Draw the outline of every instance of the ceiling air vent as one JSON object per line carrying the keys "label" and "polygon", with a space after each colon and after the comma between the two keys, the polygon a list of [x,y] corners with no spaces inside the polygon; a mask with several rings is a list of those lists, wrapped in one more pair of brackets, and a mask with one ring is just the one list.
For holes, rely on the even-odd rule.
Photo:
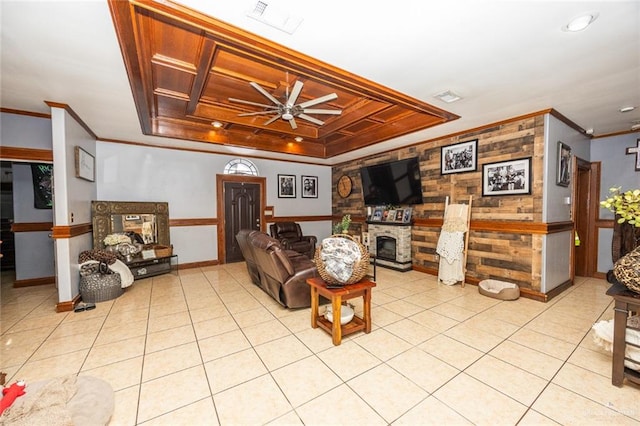
{"label": "ceiling air vent", "polygon": [[269,7],[268,3],[258,1],[252,11],[247,11],[246,16],[261,22],[289,34],[293,34],[297,29],[304,19],[290,15],[286,12]]}

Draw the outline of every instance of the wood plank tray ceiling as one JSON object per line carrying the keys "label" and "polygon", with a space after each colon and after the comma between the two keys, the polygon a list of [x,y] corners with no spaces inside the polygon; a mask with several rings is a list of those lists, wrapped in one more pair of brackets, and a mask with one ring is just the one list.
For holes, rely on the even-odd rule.
{"label": "wood plank tray ceiling", "polygon": [[[457,119],[458,116],[315,59],[170,1],[130,1],[108,0],[141,125],[143,134],[214,144],[230,145],[321,158],[328,158]],[[342,115],[317,115],[313,117],[326,122],[320,126],[302,119],[295,120],[298,126],[294,131],[286,120],[279,119],[268,125],[264,124],[271,116],[263,115],[239,117],[241,113],[260,111],[260,107],[230,102],[229,97],[265,104],[271,103],[248,84],[253,81],[282,101],[297,79],[305,83],[297,103],[336,92],[338,98],[312,108],[342,109]],[[224,124],[217,130],[211,125],[214,120]],[[301,143],[293,142],[297,136],[304,138]]]}

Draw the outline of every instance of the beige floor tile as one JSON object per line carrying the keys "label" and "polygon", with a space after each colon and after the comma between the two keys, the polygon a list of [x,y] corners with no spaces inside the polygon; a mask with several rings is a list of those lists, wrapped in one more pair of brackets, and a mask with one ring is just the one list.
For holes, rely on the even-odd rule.
{"label": "beige floor tile", "polygon": [[219,425],[213,401],[211,397],[206,398],[170,412],[143,423],[146,426],[165,426],[188,425],[194,426],[201,425],[214,426]]}
{"label": "beige floor tile", "polygon": [[475,348],[483,352],[489,351],[501,343],[504,339],[494,334],[483,331],[476,327],[476,325],[468,322],[465,322],[454,327],[446,331],[444,335],[459,341],[467,345]]}
{"label": "beige floor tile", "polygon": [[568,362],[579,367],[586,369],[606,377],[611,377],[612,373],[612,356],[610,352],[606,352],[602,349],[595,351],[578,346],[569,358]]}
{"label": "beige floor tile", "polygon": [[[617,412],[613,409],[577,394],[564,388],[551,383],[533,405],[532,409],[551,419],[563,425],[637,425],[638,421]],[[638,415],[637,403],[635,408],[630,413]]]}
{"label": "beige floor tile", "polygon": [[640,386],[625,382],[625,385],[619,388],[612,385],[610,376],[603,376],[577,366],[567,363],[560,370],[551,382],[563,387],[589,399],[597,402],[602,405],[640,421],[640,402],[639,396]]}
{"label": "beige floor tile", "polygon": [[148,320],[149,314],[148,308],[142,308],[140,309],[125,310],[116,312],[111,312],[107,317],[104,323],[104,328],[117,327],[132,323],[137,321]]}
{"label": "beige floor tile", "polygon": [[141,336],[116,342],[112,344],[99,346],[94,346],[89,352],[89,354],[83,366],[83,369],[92,369],[121,361],[143,355],[144,351],[145,337]]}
{"label": "beige floor tile", "polygon": [[273,319],[255,325],[244,327],[243,330],[247,338],[253,346],[255,346],[292,334],[279,320]]}
{"label": "beige floor tile", "polygon": [[403,425],[409,426],[422,425],[432,425],[436,426],[445,425],[471,425],[473,424],[434,397],[428,397],[406,413],[397,420],[393,424],[398,426]]}
{"label": "beige floor tile", "polygon": [[429,310],[431,311],[452,319],[461,322],[466,320],[476,315],[476,312],[459,306],[453,303],[460,299],[455,299],[447,303],[443,303],[433,307]]}
{"label": "beige floor tile", "polygon": [[239,328],[235,320],[231,315],[226,315],[199,322],[193,323],[193,327],[198,340],[199,340],[236,330]]}
{"label": "beige floor tile", "polygon": [[465,373],[501,392],[523,404],[529,406],[541,392],[549,381],[529,373],[524,370],[488,355],[481,358],[465,370]]}
{"label": "beige floor tile", "polygon": [[398,300],[384,305],[384,308],[393,312],[403,317],[407,317],[418,313],[423,311],[424,309],[423,307],[416,305],[405,300]]}
{"label": "beige floor tile", "polygon": [[196,340],[194,331],[192,325],[183,326],[162,331],[148,334],[146,340],[145,353],[150,353],[192,342]]}
{"label": "beige floor tile", "polygon": [[409,318],[413,321],[424,326],[432,329],[438,332],[443,332],[452,328],[460,323],[457,321],[439,314],[428,310],[412,316]]}
{"label": "beige floor tile", "polygon": [[115,402],[114,412],[109,422],[108,426],[119,426],[136,425],[136,420],[138,407],[140,387],[138,385],[117,391],[114,396]]}
{"label": "beige floor tile", "polygon": [[190,312],[185,310],[180,312],[162,316],[155,316],[150,318],[148,322],[148,332],[153,333],[179,327],[185,326],[191,324]]}
{"label": "beige floor tile", "polygon": [[309,327],[309,328],[303,331],[296,333],[296,337],[302,341],[313,353],[318,353],[331,347],[333,347],[332,340],[331,336],[323,330],[319,328],[313,329]]}
{"label": "beige floor tile", "polygon": [[67,353],[60,355],[39,360],[26,362],[18,371],[15,375],[16,378],[28,382],[49,379],[72,374],[77,374],[80,370],[89,350],[86,349],[75,352]]}
{"label": "beige floor tile", "polygon": [[105,317],[100,317],[84,321],[68,322],[60,324],[49,336],[50,339],[56,339],[66,337],[72,337],[82,333],[90,333],[95,332],[96,336],[105,322]]}
{"label": "beige floor tile", "polygon": [[358,375],[379,365],[382,362],[376,357],[371,354],[359,345],[352,341],[348,341],[318,353],[318,357],[335,373],[344,381],[346,381]]}
{"label": "beige floor tile", "polygon": [[387,309],[385,304],[384,306],[371,307],[371,316],[373,325],[379,327],[383,327],[395,322],[402,320],[404,318],[398,314]]}
{"label": "beige floor tile", "polygon": [[513,324],[491,317],[490,315],[483,312],[468,320],[467,323],[481,330],[500,337],[504,339],[509,337],[518,331],[519,327]]}
{"label": "beige floor tile", "polygon": [[274,316],[264,307],[260,307],[247,311],[241,312],[234,315],[234,318],[240,327],[243,328],[253,326],[262,323],[274,320]]}
{"label": "beige floor tile", "polygon": [[[293,333],[296,333],[310,328],[311,318],[310,309],[300,309],[302,310],[297,310],[286,315],[279,315],[272,310],[271,311],[280,321],[283,324]],[[280,309],[278,307],[278,312]]]}
{"label": "beige floor tile", "polygon": [[289,335],[254,347],[258,355],[269,371],[272,371],[313,354],[304,344],[293,335]]}
{"label": "beige floor tile", "polygon": [[501,360],[524,370],[539,377],[549,380],[555,375],[562,365],[563,361],[538,351],[508,340],[506,340],[492,350],[489,354]]}
{"label": "beige floor tile", "polygon": [[214,401],[221,425],[245,425],[264,424],[274,420],[291,411],[292,407],[278,387],[270,375],[265,375],[215,395]]}
{"label": "beige floor tile", "polygon": [[249,342],[241,331],[237,330],[204,339],[198,341],[203,361],[206,362],[226,356],[246,349],[251,346]]}
{"label": "beige floor tile", "polygon": [[252,348],[250,348],[206,363],[205,367],[210,388],[213,394],[215,394],[240,384],[251,380],[267,373],[265,366]]}
{"label": "beige floor tile", "polygon": [[558,425],[560,424],[551,419],[531,409],[529,409],[523,417],[518,424],[518,426],[551,426]]}
{"label": "beige floor tile", "polygon": [[72,338],[48,339],[35,351],[30,359],[32,361],[41,360],[43,359],[81,350],[91,348],[95,340],[95,332],[91,332],[89,333],[76,335]]}
{"label": "beige floor tile", "polygon": [[359,335],[353,341],[381,360],[385,361],[409,349],[411,345],[405,341],[382,329],[378,329],[371,332],[372,333]]}
{"label": "beige floor tile", "polygon": [[403,414],[428,396],[428,393],[422,389],[398,372],[387,365],[381,365],[360,375],[351,380],[347,383],[356,393],[379,413],[384,419],[390,423],[398,418]]}
{"label": "beige floor tile", "polygon": [[38,329],[41,328],[45,328],[49,330],[49,332],[53,331],[60,323],[62,323],[65,317],[65,314],[59,314],[57,315],[49,315],[40,317],[36,317],[27,319],[22,319],[8,330],[6,332],[3,328],[3,334],[8,333],[10,334],[15,333]]}
{"label": "beige floor tile", "polygon": [[80,376],[84,375],[97,377],[106,381],[111,385],[115,392],[130,387],[139,385],[141,381],[143,357],[139,356],[112,364],[88,370],[84,369],[80,372]]}
{"label": "beige floor tile", "polygon": [[304,426],[304,424],[298,415],[294,410],[282,416],[275,419],[266,425],[278,426],[276,425],[297,426]]}
{"label": "beige floor tile", "polygon": [[[473,423],[483,425],[515,425],[528,408],[487,385],[465,374],[461,373],[433,394],[439,400]],[[469,395],[483,395],[478,398],[470,398]]]}
{"label": "beige floor tile", "polygon": [[95,344],[96,346],[110,344],[118,341],[140,336],[143,336],[147,334],[147,320],[140,320],[114,327],[103,328],[98,335]]}
{"label": "beige floor tile", "polygon": [[423,326],[409,319],[403,319],[385,327],[385,330],[390,332],[396,336],[401,338],[412,345],[418,345],[433,337],[438,334],[435,330]]}
{"label": "beige floor tile", "polygon": [[193,342],[177,346],[144,355],[144,365],[142,377],[142,382],[145,382],[192,367],[202,364],[199,348],[196,342]]}
{"label": "beige floor tile", "polygon": [[431,393],[453,378],[460,371],[455,368],[433,356],[428,354],[418,348],[413,348],[389,360],[387,364],[419,386],[424,390]]}
{"label": "beige floor tile", "polygon": [[565,360],[569,357],[575,346],[567,342],[562,341],[553,337],[522,328],[507,340],[509,340],[519,344],[544,353],[561,360]]}
{"label": "beige floor tile", "polygon": [[327,391],[343,383],[341,379],[326,366],[320,359],[315,356],[311,356],[281,368],[271,373],[278,385],[293,407],[297,407]]}
{"label": "beige floor tile", "polygon": [[140,390],[140,401],[138,411],[138,422],[142,422],[159,416],[211,396],[203,365],[194,367],[161,377],[159,378],[142,384]]}
{"label": "beige floor tile", "polygon": [[467,345],[444,335],[439,335],[418,346],[418,348],[430,354],[451,365],[459,370],[463,370],[482,356],[484,353]]}
{"label": "beige floor tile", "polygon": [[318,425],[351,426],[358,424],[372,426],[389,424],[377,412],[364,401],[347,385],[341,385],[297,408],[296,411],[305,425]]}

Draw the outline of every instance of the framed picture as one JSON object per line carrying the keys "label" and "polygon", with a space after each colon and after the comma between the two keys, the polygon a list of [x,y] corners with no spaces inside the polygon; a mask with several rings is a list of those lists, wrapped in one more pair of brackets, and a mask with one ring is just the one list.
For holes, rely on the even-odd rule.
{"label": "framed picture", "polygon": [[571,147],[559,141],[558,144],[557,170],[556,183],[557,185],[566,187],[570,185],[571,169]]}
{"label": "framed picture", "polygon": [[469,141],[463,142],[457,144],[441,147],[441,175],[448,174],[477,171],[477,139]]}
{"label": "framed picture", "polygon": [[375,207],[373,214],[371,218],[372,221],[380,221],[382,220],[383,212],[383,208],[381,207]]}
{"label": "framed picture", "polygon": [[302,198],[318,198],[317,186],[318,182],[318,176],[307,176],[301,175],[302,191]]}
{"label": "framed picture", "polygon": [[365,247],[369,247],[369,233],[367,232],[362,232],[362,243]]}
{"label": "framed picture", "polygon": [[403,223],[409,223],[411,222],[411,218],[412,208],[405,208],[404,210]]}
{"label": "framed picture", "polygon": [[397,222],[401,222],[403,221],[404,213],[404,209],[397,209],[395,212],[395,216],[394,221]]}
{"label": "framed picture", "polygon": [[296,188],[295,175],[284,175],[278,174],[278,198],[296,198]]}
{"label": "framed picture", "polygon": [[76,177],[89,181],[94,182],[95,180],[95,157],[80,147],[75,145],[75,167]]}
{"label": "framed picture", "polygon": [[355,242],[360,243],[361,243],[361,237],[358,235],[353,235],[352,237]]}
{"label": "framed picture", "polygon": [[531,193],[531,157],[525,158],[493,163],[483,165],[483,196],[514,195]]}

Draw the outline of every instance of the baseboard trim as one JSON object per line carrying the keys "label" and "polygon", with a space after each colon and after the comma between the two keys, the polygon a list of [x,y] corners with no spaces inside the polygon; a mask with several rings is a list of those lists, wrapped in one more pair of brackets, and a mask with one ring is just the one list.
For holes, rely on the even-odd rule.
{"label": "baseboard trim", "polygon": [[16,280],[13,285],[14,288],[18,288],[36,286],[44,285],[55,284],[55,276],[51,276],[49,277],[34,278],[30,279]]}
{"label": "baseboard trim", "polygon": [[180,264],[178,266],[178,270],[197,268],[209,266],[213,266],[218,265],[220,264],[218,260],[208,260],[210,261],[205,261],[195,262]]}
{"label": "baseboard trim", "polygon": [[80,300],[81,296],[77,294],[72,301],[58,302],[56,305],[56,311],[57,313],[73,311],[75,306]]}

